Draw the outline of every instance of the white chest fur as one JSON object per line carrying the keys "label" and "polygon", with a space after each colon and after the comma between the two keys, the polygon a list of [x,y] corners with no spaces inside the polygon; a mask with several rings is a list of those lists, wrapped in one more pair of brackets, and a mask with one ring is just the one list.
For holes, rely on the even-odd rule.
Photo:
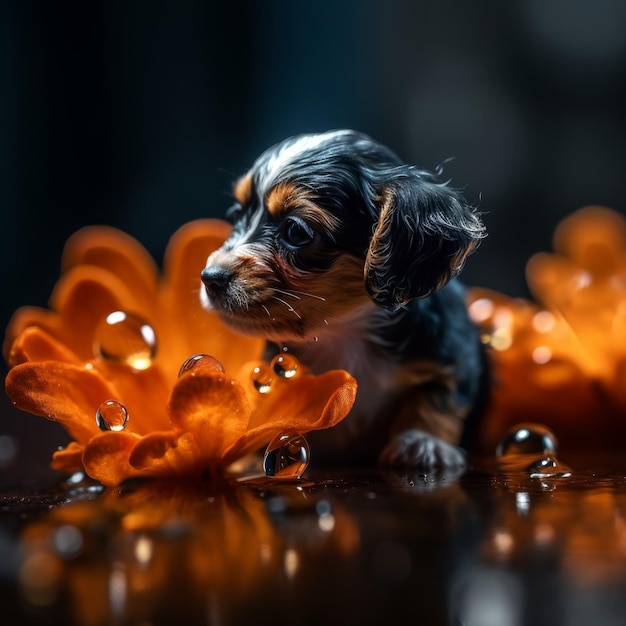
{"label": "white chest fur", "polygon": [[287,346],[289,351],[294,353],[300,361],[316,374],[335,369],[344,369],[357,380],[358,388],[355,405],[345,425],[348,430],[367,430],[384,409],[389,406],[397,395],[398,367],[390,358],[384,347],[367,338],[353,326],[342,325],[331,328],[306,342]]}

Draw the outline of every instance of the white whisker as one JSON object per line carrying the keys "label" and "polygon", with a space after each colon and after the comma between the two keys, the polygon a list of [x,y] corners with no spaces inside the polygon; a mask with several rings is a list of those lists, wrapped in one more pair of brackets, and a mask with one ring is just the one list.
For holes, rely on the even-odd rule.
{"label": "white whisker", "polygon": [[272,298],[281,303],[285,305],[289,311],[295,314],[298,318],[298,319],[302,319],[301,315],[294,309],[294,307],[284,300],[283,300],[277,296],[273,295]]}
{"label": "white whisker", "polygon": [[322,301],[326,301],[326,298],[311,293],[294,290],[283,290],[275,288],[274,287],[274,291],[292,297],[296,299],[301,299],[301,296],[308,297]]}
{"label": "white whisker", "polygon": [[299,300],[301,299],[299,295],[295,295],[297,294],[295,292],[274,288],[275,292],[283,294],[287,296],[294,297],[294,298]]}

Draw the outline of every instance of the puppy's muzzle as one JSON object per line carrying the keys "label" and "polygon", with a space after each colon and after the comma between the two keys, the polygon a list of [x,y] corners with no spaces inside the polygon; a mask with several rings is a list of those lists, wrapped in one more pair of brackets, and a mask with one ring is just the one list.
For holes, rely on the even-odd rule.
{"label": "puppy's muzzle", "polygon": [[233,277],[233,275],[231,271],[221,266],[208,266],[210,267],[205,267],[201,273],[201,279],[208,296],[212,298],[215,298],[225,293]]}

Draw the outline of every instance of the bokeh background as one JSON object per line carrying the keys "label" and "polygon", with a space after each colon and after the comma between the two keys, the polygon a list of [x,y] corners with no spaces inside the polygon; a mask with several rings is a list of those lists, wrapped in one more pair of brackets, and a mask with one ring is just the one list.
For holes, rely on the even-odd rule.
{"label": "bokeh background", "polygon": [[[349,126],[371,134],[417,166],[432,169],[445,162],[445,174],[483,213],[490,235],[464,270],[465,283],[497,289],[511,295],[526,295],[524,265],[531,253],[550,248],[552,230],[560,218],[585,204],[602,204],[626,211],[626,3],[622,0],[537,0],[468,2],[464,0],[272,0],[215,2],[210,0],[66,2],[7,0],[0,3],[0,263],[1,291],[0,324],[4,329],[13,310],[23,304],[45,305],[58,273],[63,242],[78,228],[95,222],[117,226],[136,236],[159,261],[170,234],[184,222],[202,216],[220,216],[228,206],[231,184],[265,148],[289,135]],[[0,437],[6,448],[5,472],[36,472],[40,449],[58,444],[55,426],[13,411],[4,397]]]}

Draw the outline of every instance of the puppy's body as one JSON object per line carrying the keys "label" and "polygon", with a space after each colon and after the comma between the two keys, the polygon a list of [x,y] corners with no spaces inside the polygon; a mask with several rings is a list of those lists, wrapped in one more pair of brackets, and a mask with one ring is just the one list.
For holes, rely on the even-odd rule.
{"label": "puppy's body", "polygon": [[217,311],[227,323],[244,332],[261,335],[291,352],[316,373],[339,368],[349,371],[359,382],[356,404],[348,418],[334,429],[309,435],[315,457],[345,463],[378,459],[385,464],[427,468],[463,465],[464,455],[458,447],[465,418],[478,395],[481,376],[481,349],[476,330],[468,319],[461,285],[453,278],[485,232],[478,218],[455,191],[440,183],[430,174],[404,164],[394,153],[363,135],[349,130],[291,138],[265,152],[235,187],[236,206],[229,212],[235,226],[226,244],[210,256],[202,276],[204,286],[202,304]]}
{"label": "puppy's body", "polygon": [[[356,402],[349,417],[331,431],[310,433],[308,437],[316,455],[335,463],[375,462],[378,457],[385,465],[417,466],[427,468],[434,466],[457,466],[463,462],[463,454],[455,447],[460,441],[467,414],[480,392],[482,351],[476,330],[465,314],[464,290],[458,281],[454,280],[430,297],[415,301],[395,312],[372,306],[353,319],[322,331],[314,342],[285,344],[287,348],[317,373],[336,368],[344,369],[354,374],[359,386]],[[425,438],[424,433],[434,434],[440,442]]]}

